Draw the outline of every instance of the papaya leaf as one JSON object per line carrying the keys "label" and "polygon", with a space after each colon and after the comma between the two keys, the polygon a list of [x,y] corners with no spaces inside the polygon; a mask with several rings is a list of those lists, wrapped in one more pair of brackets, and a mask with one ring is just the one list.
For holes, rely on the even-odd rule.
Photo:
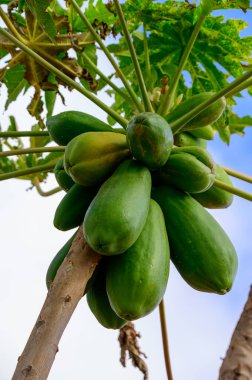
{"label": "papaya leaf", "polygon": [[25,1],[32,13],[34,17],[35,17],[42,28],[51,41],[55,42],[56,29],[53,18],[49,12],[46,12],[48,7],[50,6],[49,0],[27,0]]}
{"label": "papaya leaf", "polygon": [[18,96],[22,91],[27,82],[25,78],[26,66],[20,64],[8,69],[5,74],[3,80],[7,88],[8,92],[8,98],[5,105],[5,109],[6,111],[8,107],[11,102],[16,100]]}
{"label": "papaya leaf", "polygon": [[244,135],[244,129],[247,127],[251,127],[252,125],[252,118],[251,116],[247,116],[241,117],[236,114],[232,114],[230,117],[229,122],[230,133],[237,133],[241,135]]}

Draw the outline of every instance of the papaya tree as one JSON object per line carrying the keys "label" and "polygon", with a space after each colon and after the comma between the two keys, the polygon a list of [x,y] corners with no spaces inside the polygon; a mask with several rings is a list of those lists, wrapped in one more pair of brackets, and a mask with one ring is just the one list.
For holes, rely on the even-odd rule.
{"label": "papaya tree", "polygon": [[[238,294],[246,295],[248,288],[237,289],[235,285],[241,275],[239,264],[242,259],[238,243],[243,224],[232,218],[233,228],[228,221],[232,208],[238,213],[239,198],[247,206],[241,211],[251,215],[251,175],[245,173],[251,169],[246,148],[251,135],[252,117],[249,106],[242,115],[239,111],[245,102],[251,102],[252,88],[251,52],[252,40],[247,22],[251,19],[251,8],[248,0],[191,2],[173,1],[82,1],[32,0],[0,1],[0,35],[1,83],[4,96],[0,136],[0,179],[11,197],[15,187],[22,191],[20,204],[8,211],[8,217],[4,219],[4,233],[12,245],[19,230],[15,223],[40,231],[40,219],[37,204],[43,199],[47,223],[57,238],[57,245],[46,235],[33,243],[33,231],[26,231],[25,244],[33,251],[34,261],[24,276],[20,268],[29,265],[24,258],[18,260],[10,249],[10,261],[16,262],[20,275],[13,287],[18,288],[23,277],[30,277],[28,293],[19,299],[20,307],[32,307],[32,289],[37,280],[35,274],[41,279],[45,300],[13,374],[13,379],[46,379],[49,375],[64,331],[70,319],[72,323],[80,305],[84,303],[91,322],[119,343],[121,365],[126,366],[127,357],[141,371],[144,379],[167,376],[168,380],[173,380],[165,312],[169,303],[168,320],[174,311],[172,297],[183,300],[195,293],[194,308],[184,301],[195,319],[200,312],[197,302],[204,308],[204,302],[219,306],[227,299],[227,308]],[[223,362],[217,363],[220,379],[250,377],[252,349],[246,342],[251,336],[250,318],[251,298],[250,293]],[[164,353],[164,369],[148,369],[145,354],[141,351],[135,322],[140,321],[144,336],[150,334],[153,343],[158,333]],[[175,357],[178,334],[169,322],[175,378],[189,376],[178,363],[185,363],[185,358]],[[88,320],[83,320],[85,351],[82,371],[92,349],[97,363],[103,361],[96,353],[102,340],[94,342],[94,332],[87,343]],[[192,328],[185,314],[174,317],[182,329],[192,330],[191,341],[197,336],[197,324]],[[112,367],[117,359],[106,358],[100,376],[112,378]],[[57,252],[44,259],[35,255],[40,245],[43,249]],[[159,311],[160,330],[156,318],[149,329],[146,321]],[[202,378],[203,371],[192,369],[192,378]],[[235,154],[230,168],[226,156]],[[20,211],[27,201],[31,211]],[[207,351],[199,346],[195,356]],[[243,151],[231,151],[239,143]],[[77,379],[78,373],[69,372],[69,376]],[[209,323],[206,319],[203,329],[207,330]],[[231,328],[225,318],[221,317],[224,324]],[[110,352],[109,343],[102,349]],[[241,169],[237,158],[243,159]]]}

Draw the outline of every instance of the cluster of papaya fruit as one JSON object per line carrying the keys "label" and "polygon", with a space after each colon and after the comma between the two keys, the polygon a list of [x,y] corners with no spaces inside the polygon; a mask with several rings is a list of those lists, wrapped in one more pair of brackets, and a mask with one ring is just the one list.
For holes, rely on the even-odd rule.
{"label": "cluster of papaya fruit", "polygon": [[[233,195],[213,185],[216,178],[231,185],[230,178],[221,166],[216,164],[206,148],[206,141],[213,138],[213,130],[209,123],[213,123],[222,113],[225,107],[225,100],[221,99],[189,122],[181,132],[174,135],[171,127],[172,122],[213,94],[206,93],[195,96],[180,104],[165,118],[151,112],[145,112],[135,115],[130,121],[126,129],[115,129],[91,115],[75,111],[68,111],[48,118],[47,125],[50,136],[57,144],[66,146],[64,157],[57,162],[54,173],[59,184],[66,192],[56,210],[54,218],[54,227],[64,231],[72,229],[83,224],[84,237],[91,248],[103,256],[86,289],[88,305],[99,322],[105,327],[116,329],[124,325],[128,321],[140,318],[148,314],[156,308],[164,295],[168,282],[170,258],[186,282],[192,287],[200,291],[224,294],[231,289],[237,270],[237,255],[229,238],[223,229],[205,208],[224,208],[229,206],[233,199]],[[50,286],[74,239],[75,233],[55,256],[48,269],[46,278],[47,286]]]}

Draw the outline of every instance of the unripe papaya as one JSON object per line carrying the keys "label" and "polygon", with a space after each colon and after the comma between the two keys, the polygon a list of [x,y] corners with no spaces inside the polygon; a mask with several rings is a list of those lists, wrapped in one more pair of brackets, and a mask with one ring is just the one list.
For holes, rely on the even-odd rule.
{"label": "unripe papaya", "polygon": [[212,126],[211,125],[207,125],[207,126],[199,128],[193,129],[190,132],[192,135],[198,138],[208,140],[213,140],[214,138],[214,130]]}
{"label": "unripe papaya", "polygon": [[74,181],[72,179],[66,172],[64,168],[64,159],[62,158],[58,160],[55,166],[54,171],[55,177],[60,187],[66,191],[67,191],[74,185]]}
{"label": "unripe papaya", "polygon": [[185,281],[194,288],[201,291],[221,294],[225,294],[231,289],[237,270],[238,261],[235,249],[225,231],[207,210],[193,198],[188,194],[174,188],[167,186],[154,188],[151,195],[159,204],[163,212],[165,219],[167,232],[169,239],[171,258],[177,269]]}
{"label": "unripe papaya", "polygon": [[[193,198],[194,198],[202,205],[207,208],[212,209],[220,209],[229,207],[233,201],[233,194],[230,193],[218,187],[213,184],[207,191],[200,193],[196,194],[192,194]],[[229,185],[233,185],[231,180],[229,176],[221,166],[217,164],[216,167],[216,174],[215,178]]]}
{"label": "unripe papaya", "polygon": [[149,112],[144,112],[139,114],[138,114],[131,119],[127,127],[126,132],[127,142],[131,151],[133,156],[139,161],[146,165],[148,168],[153,169],[161,167],[166,163],[170,154],[173,143],[173,135],[170,126],[163,117],[155,113]]}
{"label": "unripe papaya", "polygon": [[[48,291],[56,276],[57,272],[62,264],[70,249],[77,232],[75,232],[71,238],[64,244],[54,257],[49,266],[46,275],[46,284]],[[92,285],[96,274],[97,270],[98,267],[96,267],[94,272],[90,279],[88,281],[85,289],[84,294],[86,294]]]}
{"label": "unripe papaya", "polygon": [[113,128],[109,125],[100,120],[93,116],[79,111],[66,111],[53,116],[52,116],[47,119],[46,123],[50,137],[59,145],[67,145],[72,139],[80,134],[87,132],[109,131],[113,131]]}
{"label": "unripe papaya", "polygon": [[[205,110],[201,112],[196,116],[188,122],[183,125],[183,131],[186,131],[207,126],[208,125],[212,124],[217,121],[224,111],[226,106],[226,101],[224,97],[222,97],[214,103],[206,108]],[[216,93],[213,92],[204,92],[193,96],[187,99],[174,108],[165,118],[170,125],[186,114],[197,106],[209,99]]]}
{"label": "unripe papaya", "polygon": [[110,178],[105,181],[100,188],[96,196],[91,203],[86,213],[84,220],[84,236],[89,245],[97,252],[106,255],[112,255],[119,254],[127,250],[136,240],[140,234],[146,220],[149,208],[151,187],[151,176],[148,168],[133,160],[126,160],[120,164]]}
{"label": "unripe papaya", "polygon": [[187,132],[182,132],[175,135],[174,136],[174,145],[179,146],[177,147],[190,146],[199,146],[203,148],[206,148],[207,146],[207,141],[203,139],[192,135],[191,133]]}
{"label": "unripe papaya", "polygon": [[64,196],[57,207],[55,213],[53,223],[56,228],[60,230],[65,231],[69,230],[78,226],[82,223],[87,209],[98,191],[98,187],[85,187],[75,184],[71,188]]}
{"label": "unripe papaya", "polygon": [[156,308],[160,302],[165,292],[167,284],[169,272],[169,263],[170,259],[169,246],[163,214],[158,204],[153,200],[151,200],[148,216],[142,232],[136,241],[127,251],[120,255],[109,258],[108,262],[106,286],[110,303],[115,312],[122,318],[129,320],[134,320],[143,317],[148,314]]}
{"label": "unripe papaya", "polygon": [[69,251],[75,236],[76,236],[76,231],[72,236],[57,253],[51,262],[47,270],[46,277],[46,284],[48,290],[53,282],[59,268],[64,260],[66,256]]}
{"label": "unripe papaya", "polygon": [[104,327],[110,329],[118,329],[127,323],[127,321],[119,317],[114,311],[111,307],[108,297],[106,289],[106,269],[104,263],[101,261],[98,266],[94,278],[93,282],[89,289],[87,293],[87,302],[90,309],[93,314],[100,324]]}
{"label": "unripe papaya", "polygon": [[197,193],[205,191],[213,184],[215,177],[215,164],[210,154],[205,149],[198,147],[188,146],[190,147],[174,147],[168,161],[162,169],[155,173],[155,183],[159,183],[163,185],[167,185],[171,184],[184,191],[192,193]]}
{"label": "unripe papaya", "polygon": [[92,186],[101,183],[111,175],[120,162],[130,156],[130,152],[126,143],[126,139],[125,135],[119,134],[112,132],[88,132],[75,137],[75,138],[70,141],[65,150],[64,165],[66,171],[77,184],[84,186]]}

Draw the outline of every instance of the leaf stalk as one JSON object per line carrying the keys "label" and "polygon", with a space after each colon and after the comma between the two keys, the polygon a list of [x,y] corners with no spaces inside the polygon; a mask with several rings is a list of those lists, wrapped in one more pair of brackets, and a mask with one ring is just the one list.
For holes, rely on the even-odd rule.
{"label": "leaf stalk", "polygon": [[141,70],[136,53],[134,46],[131,39],[123,13],[122,8],[118,0],[114,0],[114,2],[118,15],[124,34],[128,48],[129,49],[132,61],[136,74],[141,93],[145,111],[153,112],[153,108],[149,98],[143,77]]}
{"label": "leaf stalk", "polygon": [[174,99],[176,94],[179,81],[180,78],[183,70],[188,60],[188,58],[191,52],[198,35],[204,21],[206,17],[205,15],[201,15],[198,20],[196,24],[188,42],[186,46],[182,56],[180,60],[179,65],[175,74],[175,75],[172,80],[171,83],[169,90],[165,95],[162,101],[161,102],[158,112],[160,115],[165,116],[170,110],[174,103]]}
{"label": "leaf stalk", "polygon": [[0,152],[0,158],[2,157],[6,157],[10,156],[28,154],[35,153],[40,154],[38,153],[52,152],[56,152],[65,151],[65,147],[63,146],[57,146],[55,147],[39,147],[20,149],[12,149],[14,150]]}
{"label": "leaf stalk", "polygon": [[87,27],[105,54],[115,70],[118,76],[122,81],[124,85],[131,97],[138,110],[141,112],[143,111],[143,107],[137,96],[133,90],[127,79],[124,75],[122,71],[121,71],[113,57],[106,46],[104,44],[102,40],[86,17],[82,12],[79,6],[75,0],[69,0],[69,3],[71,3],[83,22]]}
{"label": "leaf stalk", "polygon": [[215,179],[214,181],[214,185],[228,192],[238,196],[247,200],[252,201],[252,194],[246,192],[240,189],[234,187],[223,182],[219,180]]}

